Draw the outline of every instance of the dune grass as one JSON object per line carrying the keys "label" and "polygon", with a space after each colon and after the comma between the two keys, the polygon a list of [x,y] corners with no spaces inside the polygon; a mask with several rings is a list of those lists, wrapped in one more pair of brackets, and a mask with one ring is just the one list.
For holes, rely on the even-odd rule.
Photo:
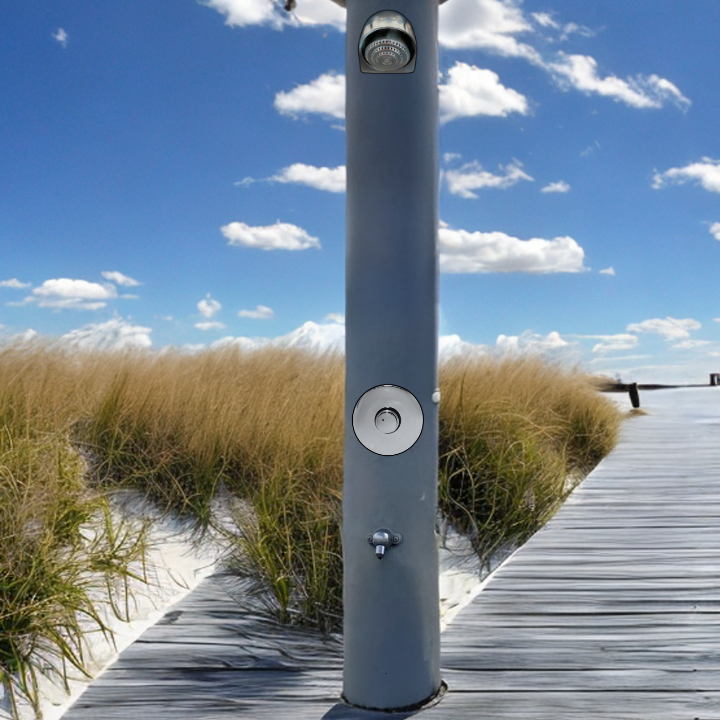
{"label": "dune grass", "polygon": [[0,351],[0,677],[6,703],[14,717],[19,716],[18,699],[26,700],[39,715],[39,679],[42,674],[66,686],[71,668],[87,675],[83,639],[86,632],[101,632],[112,640],[99,612],[98,590],[104,590],[108,605],[123,619],[129,618],[127,579],[138,572],[132,568],[144,559],[146,528],[140,523],[116,520],[110,512],[107,498],[88,487],[83,459],[68,441],[72,411],[79,409],[74,394],[82,394],[72,364],[39,348],[30,356],[15,349]]}
{"label": "dune grass", "polygon": [[[229,569],[255,579],[279,621],[304,623],[325,631],[340,630],[342,617],[342,566],[340,538],[344,384],[344,358],[338,354],[315,355],[299,350],[271,348],[250,352],[231,347],[189,353],[178,350],[88,353],[46,343],[25,343],[0,349],[0,671],[5,688],[32,700],[38,671],[60,661],[59,678],[68,664],[84,668],[76,619],[83,614],[104,630],[90,591],[103,583],[116,611],[122,615],[122,588],[133,563],[144,557],[143,528],[116,527],[109,512],[108,499],[115,488],[135,487],[168,512],[193,519],[200,535],[211,526],[223,530],[233,550]],[[593,388],[590,378],[534,358],[497,361],[486,359],[451,360],[441,365],[439,514],[471,538],[475,550],[485,562],[498,548],[524,541],[556,510],[574,480],[584,476],[614,445],[621,414]],[[225,497],[237,527],[230,532],[213,514],[213,499]]]}
{"label": "dune grass", "polygon": [[538,358],[526,357],[498,361],[485,358],[451,360],[440,367],[442,398],[440,414],[439,505],[441,513],[452,522],[455,528],[469,537],[481,560],[486,564],[498,549],[521,544],[546,522],[579,479],[585,476],[614,446],[621,418],[614,405],[596,391],[588,377],[577,371],[572,372]]}

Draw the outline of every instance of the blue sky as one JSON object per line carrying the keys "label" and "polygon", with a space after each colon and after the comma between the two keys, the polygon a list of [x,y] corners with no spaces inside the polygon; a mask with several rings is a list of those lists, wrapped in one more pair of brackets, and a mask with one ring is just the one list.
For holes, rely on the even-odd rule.
{"label": "blue sky", "polygon": [[[165,0],[98,3],[87,0],[26,0],[4,7],[0,40],[0,341],[40,334],[85,346],[196,347],[227,343],[258,345],[268,342],[342,344],[344,329],[344,10],[329,0],[299,0],[292,15],[270,0]],[[477,350],[498,354],[543,351],[592,371],[643,382],[707,382],[708,373],[720,371],[720,307],[717,278],[720,255],[720,135],[717,131],[720,81],[720,4],[713,0],[635,0],[631,3],[557,0],[449,0],[440,7],[440,332],[442,353]]]}

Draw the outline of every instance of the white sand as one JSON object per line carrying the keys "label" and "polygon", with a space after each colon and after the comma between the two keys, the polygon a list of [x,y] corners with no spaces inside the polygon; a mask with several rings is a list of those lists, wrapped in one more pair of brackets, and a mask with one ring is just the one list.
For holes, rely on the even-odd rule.
{"label": "white sand", "polygon": [[[223,557],[223,545],[218,537],[208,539],[199,547],[194,546],[190,529],[177,521],[163,520],[157,518],[150,533],[151,548],[148,554],[148,573],[152,583],[148,585],[132,581],[131,586],[134,596],[130,604],[131,623],[120,621],[107,606],[100,615],[114,633],[116,648],[97,631],[86,635],[86,650],[89,669],[95,678],[114,662],[120,653],[160,619],[170,609],[216,569]],[[468,541],[449,530],[443,547],[439,549],[440,575],[439,579],[441,627],[443,631],[461,609],[471,602],[481,588],[481,572],[479,560],[472,550]],[[60,686],[41,676],[40,681],[43,716],[45,720],[58,720],[87,688],[89,683],[78,671],[72,671],[70,683],[70,695]],[[144,515],[152,514],[136,495],[128,493],[124,504]],[[6,697],[0,701],[0,720],[11,719]],[[34,716],[28,704],[20,703],[21,720],[31,720]]]}

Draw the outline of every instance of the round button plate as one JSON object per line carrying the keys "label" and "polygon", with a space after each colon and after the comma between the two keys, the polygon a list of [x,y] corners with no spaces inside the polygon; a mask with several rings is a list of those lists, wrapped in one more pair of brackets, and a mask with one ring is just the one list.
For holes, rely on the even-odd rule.
{"label": "round button plate", "polygon": [[[374,453],[387,456],[400,454],[413,446],[421,434],[424,420],[421,406],[413,394],[401,387],[393,385],[381,385],[372,388],[363,394],[357,402],[353,411],[352,422],[354,432],[361,444]],[[397,426],[392,432],[388,432],[389,427],[382,428],[386,421],[392,421],[394,415],[398,416]],[[377,418],[386,418],[384,422]]]}

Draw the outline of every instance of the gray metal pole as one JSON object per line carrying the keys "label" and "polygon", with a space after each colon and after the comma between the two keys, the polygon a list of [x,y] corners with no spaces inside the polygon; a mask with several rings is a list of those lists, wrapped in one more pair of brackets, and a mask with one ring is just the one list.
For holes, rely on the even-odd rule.
{"label": "gray metal pole", "polygon": [[[347,0],[346,79],[347,191],[346,224],[346,370],[343,521],[344,588],[344,699],[354,706],[386,710],[418,705],[436,695],[441,685],[437,543],[435,532],[438,451],[437,358],[438,271],[437,254],[438,204],[438,65],[437,42],[438,0]],[[361,73],[358,46],[364,25],[373,14],[386,10],[398,11],[411,23],[417,43],[415,70],[404,73]],[[367,542],[377,530],[389,530],[386,544]],[[392,442],[412,446],[394,455]],[[413,445],[420,410],[420,433]],[[358,438],[356,424],[366,423]],[[416,398],[419,409],[402,389]]]}

